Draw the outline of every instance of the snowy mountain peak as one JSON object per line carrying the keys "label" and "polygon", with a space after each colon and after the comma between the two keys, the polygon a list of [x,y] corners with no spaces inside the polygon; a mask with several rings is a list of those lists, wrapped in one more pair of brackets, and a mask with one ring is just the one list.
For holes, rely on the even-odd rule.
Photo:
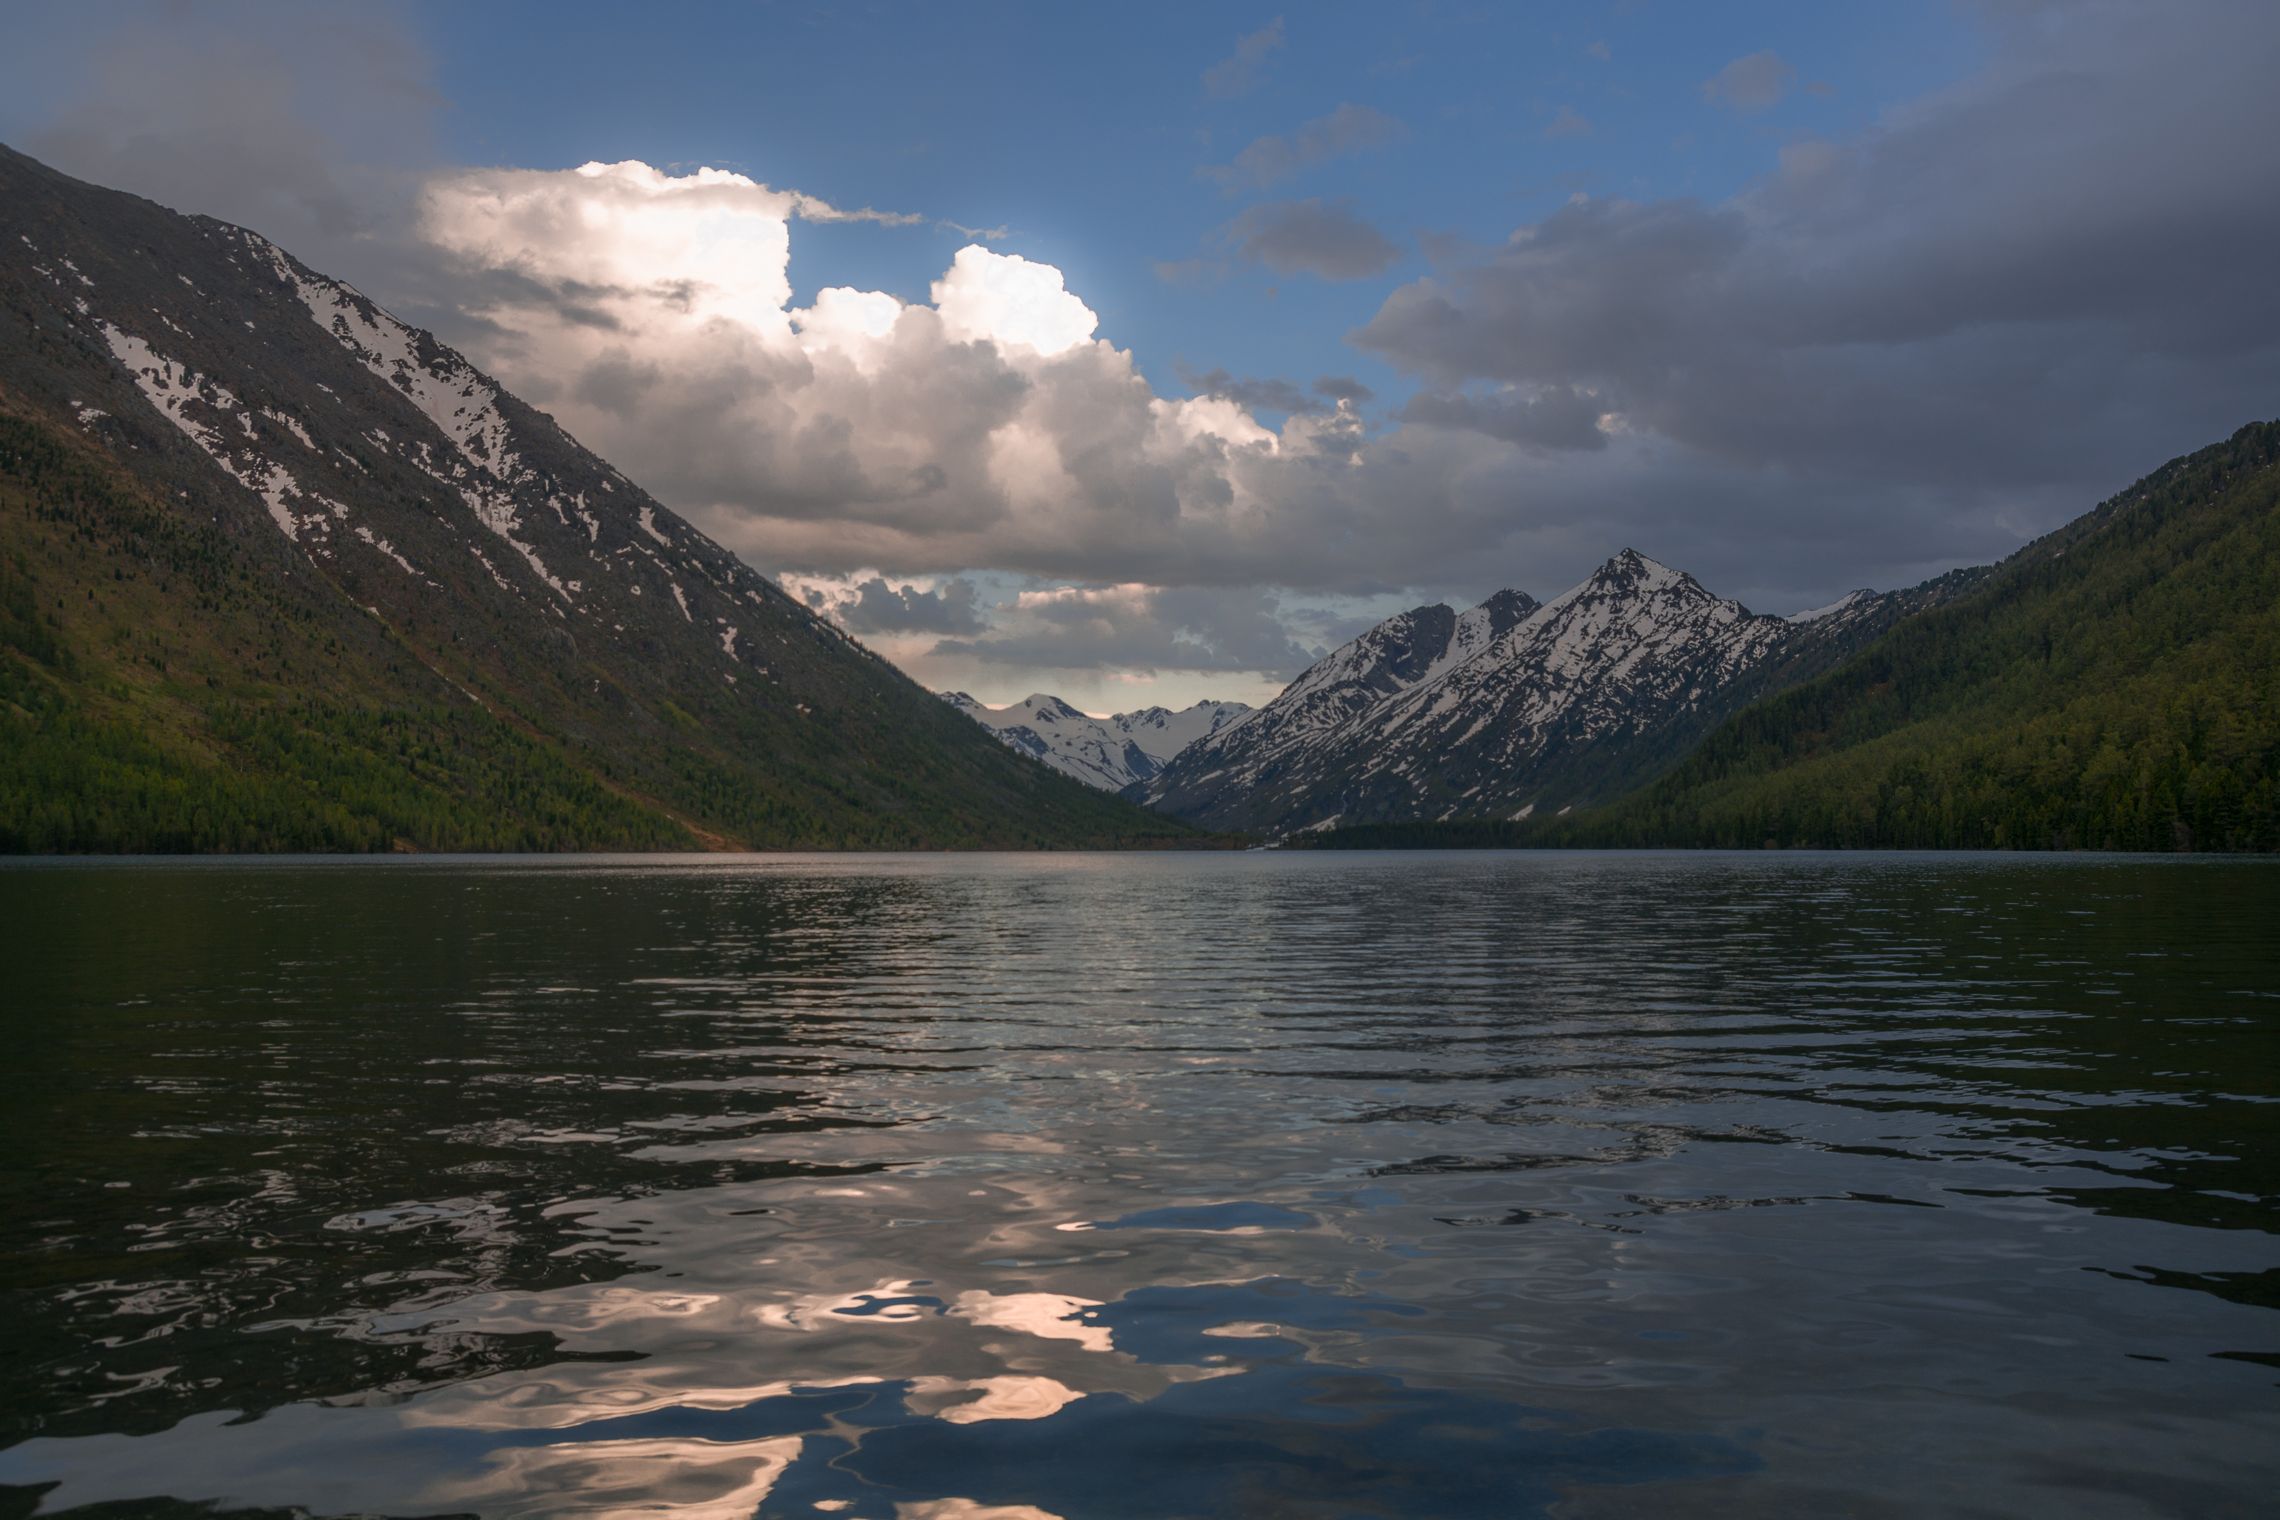
{"label": "snowy mountain peak", "polygon": [[1083,723],[1095,721],[1091,717],[1054,695],[1043,693],[1031,693],[1011,709],[1024,713],[1030,722],[1061,723],[1068,722]]}
{"label": "snowy mountain peak", "polygon": [[1492,626],[1492,636],[1500,636],[1508,628],[1538,609],[1541,604],[1527,593],[1513,589],[1499,590],[1465,615],[1482,618]]}
{"label": "snowy mountain peak", "polygon": [[1676,592],[1710,595],[1692,576],[1647,557],[1634,549],[1626,548],[1603,564],[1586,582],[1586,586],[1608,589],[1618,589],[1641,595]]}
{"label": "snowy mountain peak", "polygon": [[993,709],[964,692],[947,692],[941,698],[992,731],[1006,744],[1072,777],[1105,790],[1118,791],[1152,777],[1190,744],[1242,720],[1253,712],[1245,703],[1207,700],[1177,712],[1158,706],[1102,718],[1092,717],[1052,694],[1034,693],[1016,704]]}

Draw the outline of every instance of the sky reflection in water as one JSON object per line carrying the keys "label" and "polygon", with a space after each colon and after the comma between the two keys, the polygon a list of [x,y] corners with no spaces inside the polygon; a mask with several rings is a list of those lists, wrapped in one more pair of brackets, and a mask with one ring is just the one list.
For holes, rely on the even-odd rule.
{"label": "sky reflection in water", "polygon": [[382,1513],[962,1516],[1731,1512],[2250,1513],[2280,1447],[2280,1260],[2274,1248],[2280,873],[2261,864],[1905,858],[1202,856],[17,868],[0,872],[18,1060],[0,1263],[0,1479],[19,1509],[142,1499]]}

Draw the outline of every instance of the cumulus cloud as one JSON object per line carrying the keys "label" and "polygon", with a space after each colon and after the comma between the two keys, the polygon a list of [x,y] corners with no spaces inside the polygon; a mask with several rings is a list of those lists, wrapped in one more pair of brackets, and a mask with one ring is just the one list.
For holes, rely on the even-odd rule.
{"label": "cumulus cloud", "polygon": [[[1060,354],[1090,340],[1099,323],[1096,315],[1066,288],[1059,269],[1014,255],[1001,255],[971,244],[957,253],[950,272],[932,285],[933,302],[947,335],[954,341],[1022,345],[1045,357]],[[876,302],[892,302],[892,297],[877,296]],[[890,321],[874,336],[882,336]]]}
{"label": "cumulus cloud", "polygon": [[739,175],[706,169],[675,176],[641,164],[589,165],[570,171],[473,170],[438,177],[422,200],[423,235],[462,263],[466,302],[482,326],[481,358],[625,469],[769,568],[933,575],[980,567],[1088,579],[1112,563],[1166,582],[1254,580],[1264,564],[1287,564],[1303,533],[1285,503],[1322,494],[1316,476],[1351,466],[1359,420],[1327,408],[1270,431],[1232,396],[1157,397],[1125,353],[1096,337],[1097,317],[1050,265],[972,245],[961,249],[922,305],[880,293],[833,286],[795,307],[788,276],[792,224],[822,202]]}
{"label": "cumulus cloud", "polygon": [[1218,99],[1232,98],[1248,92],[1253,86],[1262,67],[1269,56],[1283,47],[1285,39],[1283,19],[1278,16],[1265,27],[1238,40],[1231,55],[1204,71],[1203,82],[1207,94]]}
{"label": "cumulus cloud", "polygon": [[1774,52],[1762,51],[1733,59],[1702,86],[1703,98],[1710,103],[1727,107],[1741,113],[1754,113],[1769,109],[1783,98],[1795,77],[1795,70]]}
{"label": "cumulus cloud", "polygon": [[1404,136],[1407,128],[1395,118],[1367,106],[1343,103],[1328,115],[1307,121],[1291,134],[1263,136],[1252,141],[1227,164],[1207,166],[1197,172],[1230,193],[1245,189],[1263,189],[1292,177],[1306,169],[1352,153],[1389,144]]}
{"label": "cumulus cloud", "polygon": [[1358,214],[1351,199],[1317,200],[1263,203],[1246,209],[1221,233],[1240,255],[1282,274],[1307,273],[1332,281],[1361,279],[1381,273],[1400,259],[1400,249]]}

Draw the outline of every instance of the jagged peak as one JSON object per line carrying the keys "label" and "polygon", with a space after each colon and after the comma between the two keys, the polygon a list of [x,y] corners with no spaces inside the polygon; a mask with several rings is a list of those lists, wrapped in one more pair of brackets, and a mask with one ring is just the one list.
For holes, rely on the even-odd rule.
{"label": "jagged peak", "polygon": [[1056,695],[1034,691],[1013,707],[1036,714],[1048,713],[1058,717],[1084,718],[1089,717]]}
{"label": "jagged peak", "polygon": [[1645,556],[1633,548],[1625,547],[1596,570],[1590,580],[1602,582],[1617,582],[1653,590],[1684,584],[1697,584],[1691,575]]}
{"label": "jagged peak", "polygon": [[1417,625],[1456,616],[1455,611],[1445,603],[1427,603],[1390,615],[1357,637],[1353,644],[1381,642],[1385,639],[1406,632]]}
{"label": "jagged peak", "polygon": [[1514,612],[1522,616],[1542,605],[1537,599],[1525,592],[1514,588],[1508,588],[1498,591],[1486,598],[1472,610],[1496,613]]}

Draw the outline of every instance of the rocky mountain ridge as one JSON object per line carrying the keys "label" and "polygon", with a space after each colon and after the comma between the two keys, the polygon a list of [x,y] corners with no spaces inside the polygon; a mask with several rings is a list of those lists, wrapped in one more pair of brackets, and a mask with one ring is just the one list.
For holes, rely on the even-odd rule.
{"label": "rocky mountain ridge", "polygon": [[1462,614],[1438,605],[1398,614],[1318,662],[1245,723],[1195,744],[1139,792],[1152,807],[1209,826],[1283,834],[1376,821],[1529,817],[1613,797],[1676,762],[1717,720],[1753,698],[1826,668],[1907,612],[1940,597],[1939,583],[1907,593],[1860,592],[1794,619],[1761,615],[1709,592],[1691,577],[1626,549],[1549,604],[1509,590]]}

